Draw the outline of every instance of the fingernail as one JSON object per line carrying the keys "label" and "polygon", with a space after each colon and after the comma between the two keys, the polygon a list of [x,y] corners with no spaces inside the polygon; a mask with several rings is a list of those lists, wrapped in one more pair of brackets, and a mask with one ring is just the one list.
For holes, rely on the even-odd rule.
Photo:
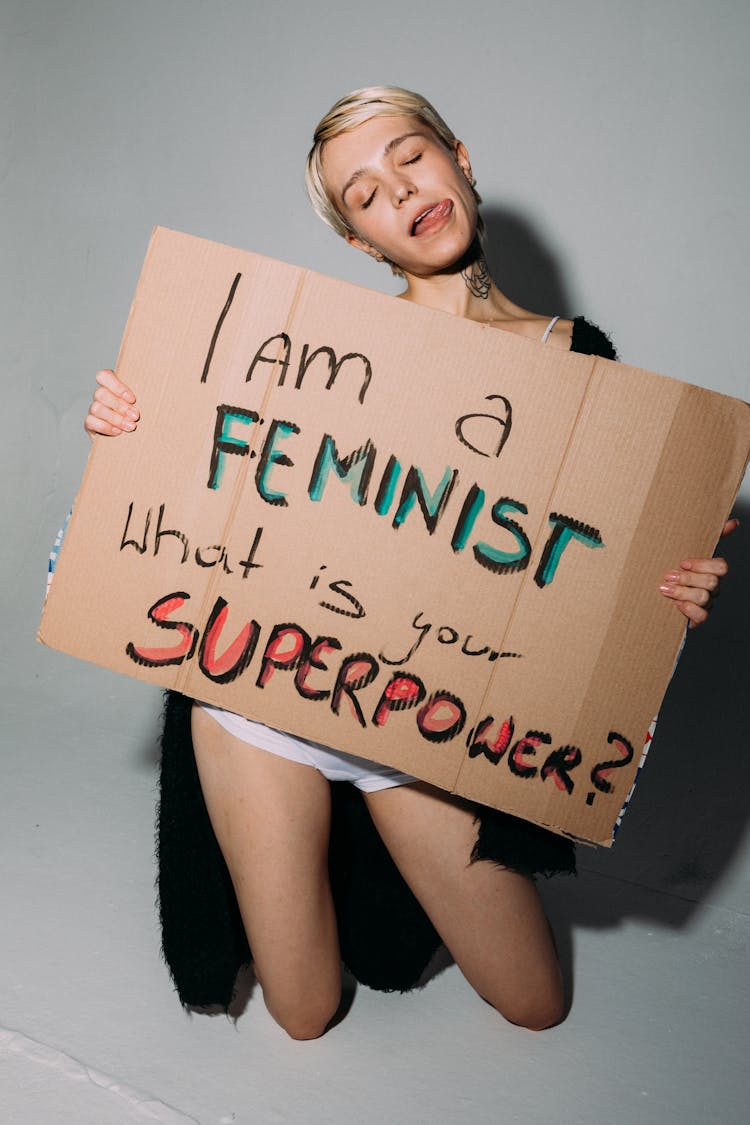
{"label": "fingernail", "polygon": [[664,584],[659,586],[659,590],[663,593],[667,595],[674,595],[674,586]]}
{"label": "fingernail", "polygon": [[136,428],[135,423],[126,418],[120,424],[122,428],[128,431],[132,431]]}
{"label": "fingernail", "polygon": [[665,582],[676,582],[679,580],[680,576],[678,572],[670,572],[665,575]]}
{"label": "fingernail", "polygon": [[131,408],[126,411],[128,417],[135,421],[139,418],[139,413],[135,408]]}

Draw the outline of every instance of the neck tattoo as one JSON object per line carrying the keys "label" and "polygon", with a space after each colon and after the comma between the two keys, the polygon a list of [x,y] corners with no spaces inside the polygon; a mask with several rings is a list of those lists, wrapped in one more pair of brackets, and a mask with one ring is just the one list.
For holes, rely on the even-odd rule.
{"label": "neck tattoo", "polygon": [[491,279],[488,267],[484,258],[480,256],[460,272],[467,287],[473,296],[482,299],[488,299],[491,285]]}

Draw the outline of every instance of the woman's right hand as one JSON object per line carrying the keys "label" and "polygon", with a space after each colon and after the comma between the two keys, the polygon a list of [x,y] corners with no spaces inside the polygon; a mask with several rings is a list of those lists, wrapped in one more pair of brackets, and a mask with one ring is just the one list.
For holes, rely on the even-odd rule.
{"label": "woman's right hand", "polygon": [[98,372],[96,376],[97,386],[83,426],[90,437],[96,434],[107,436],[117,436],[125,431],[129,432],[135,429],[140,416],[134,393],[127,385],[120,381],[112,370],[105,369]]}

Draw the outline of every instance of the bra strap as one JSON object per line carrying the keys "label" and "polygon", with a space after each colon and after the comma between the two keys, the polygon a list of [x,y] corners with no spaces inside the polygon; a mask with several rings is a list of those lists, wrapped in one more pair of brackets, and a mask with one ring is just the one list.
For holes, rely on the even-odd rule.
{"label": "bra strap", "polygon": [[554,316],[550,321],[545,330],[541,338],[541,341],[543,344],[547,342],[552,331],[556,323],[560,320],[560,316]]}

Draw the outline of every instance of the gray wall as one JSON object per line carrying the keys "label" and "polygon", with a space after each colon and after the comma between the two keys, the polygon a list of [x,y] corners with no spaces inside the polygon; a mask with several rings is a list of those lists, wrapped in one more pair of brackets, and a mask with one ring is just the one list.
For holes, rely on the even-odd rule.
{"label": "gray wall", "polygon": [[[88,447],[81,425],[97,367],[113,364],[150,230],[157,223],[272,255],[353,281],[395,291],[390,274],[340,241],[312,215],[303,190],[302,167],[313,124],[340,93],[380,80],[410,86],[430,95],[470,149],[493,239],[492,260],[500,287],[541,312],[584,313],[611,331],[623,359],[748,399],[747,293],[749,152],[747,56],[750,10],[745,0],[666,0],[445,3],[260,4],[235,0],[3,0],[0,81],[5,89],[1,156],[4,390],[2,581],[6,634],[1,675],[11,700],[41,689],[71,708],[92,697],[108,699],[112,714],[127,699],[127,722],[150,724],[154,700],[146,689],[40,649],[33,641],[49,545],[74,494]],[[655,766],[636,816],[649,823],[613,861],[675,887],[707,892],[729,867],[742,900],[750,898],[748,867],[735,861],[745,828],[742,791],[748,768],[731,757],[742,722],[737,656],[746,649],[748,607],[737,577],[681,670],[677,704],[667,714],[663,767]],[[708,809],[701,822],[711,857],[684,855],[675,825],[657,826],[676,801],[690,800],[684,755],[696,771],[709,740],[722,736],[735,784],[702,778]],[[747,551],[740,532],[730,550],[737,569]],[[678,715],[699,699],[703,707],[687,721]]]}

